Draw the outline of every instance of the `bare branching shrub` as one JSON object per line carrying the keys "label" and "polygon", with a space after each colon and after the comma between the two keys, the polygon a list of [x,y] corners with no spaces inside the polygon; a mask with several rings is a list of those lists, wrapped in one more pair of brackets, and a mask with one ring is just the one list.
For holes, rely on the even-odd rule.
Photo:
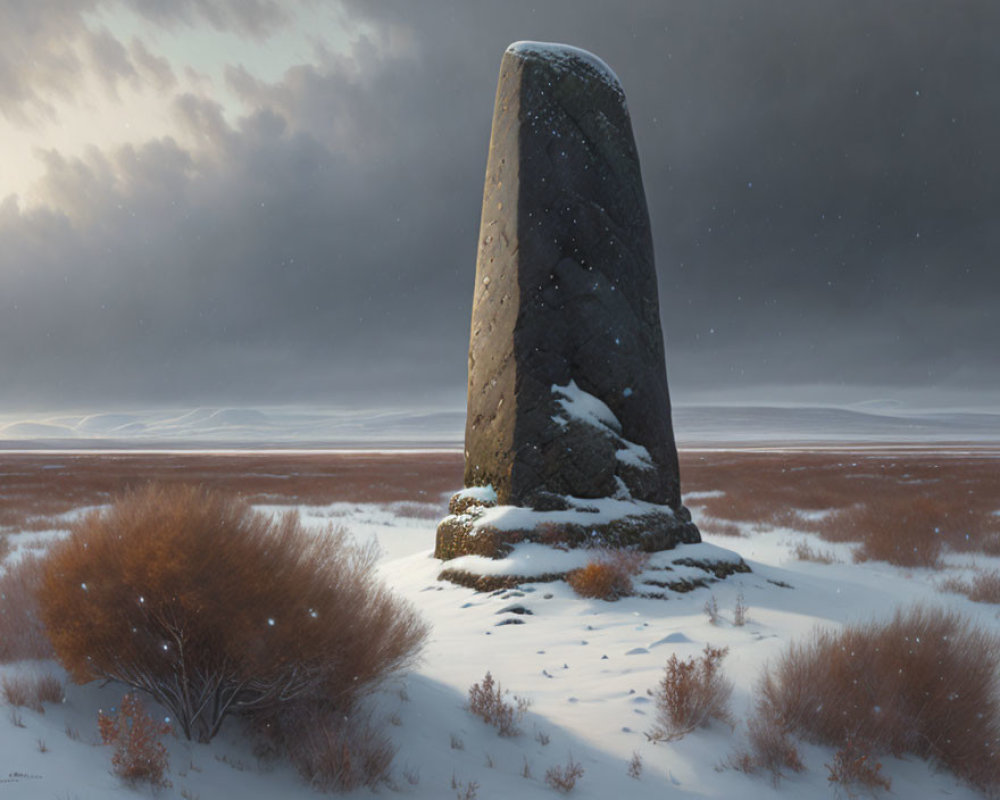
{"label": "bare branching shrub", "polygon": [[624,549],[620,550],[606,550],[584,567],[570,572],[566,579],[578,596],[613,601],[633,593],[633,585],[632,578],[644,570],[649,560],[648,554],[636,551]]}
{"label": "bare branching shrub", "polygon": [[717,626],[721,621],[717,600],[714,594],[711,594],[708,600],[706,600],[703,610],[709,618],[710,623]]}
{"label": "bare branching shrub", "polygon": [[49,675],[19,675],[17,676],[5,676],[2,680],[2,688],[4,699],[9,705],[20,707],[26,707],[40,713],[44,713],[43,703],[58,703],[62,701],[63,697],[62,685],[56,677]]}
{"label": "bare branching shrub", "polygon": [[277,750],[285,753],[301,774],[313,787],[321,791],[350,791],[363,786],[374,788],[388,782],[395,749],[390,739],[381,733],[368,714],[356,713],[349,718],[332,705],[320,701],[318,705],[305,701],[291,703],[267,720],[256,719],[253,729],[256,733],[274,743]]}
{"label": "bare branching shrub", "polygon": [[402,775],[409,785],[414,786],[419,785],[420,779],[420,772],[418,768],[407,767],[402,770]]}
{"label": "bare branching shrub", "polygon": [[458,780],[453,774],[451,783],[452,789],[456,790],[456,796],[457,800],[476,800],[478,796],[479,783],[473,780],[463,783]]}
{"label": "bare branching shrub", "polygon": [[2,562],[11,551],[11,547],[8,536],[4,533],[0,533],[0,562]]}
{"label": "bare branching shrub", "polygon": [[866,744],[849,738],[835,753],[832,763],[825,765],[829,772],[828,781],[842,788],[852,799],[857,796],[855,790],[859,789],[869,794],[881,789],[888,791],[892,788],[890,779],[881,774],[882,764],[874,758]]}
{"label": "bare branching shrub", "polygon": [[730,761],[730,765],[743,772],[753,773],[760,769],[768,771],[776,787],[787,772],[800,772],[804,770],[796,745],[790,738],[782,721],[774,716],[773,710],[769,706],[762,708],[758,707],[757,711],[748,721],[748,731],[749,751],[740,752]]}
{"label": "bare branching shrub", "polygon": [[691,657],[683,661],[672,654],[666,665],[664,676],[655,693],[657,709],[657,725],[650,734],[650,738],[670,740],[678,739],[709,722],[712,718],[727,722],[731,720],[728,705],[733,686],[722,673],[721,663],[729,648],[716,648],[706,645],[701,658]]}
{"label": "bare branching shrub", "polygon": [[353,547],[342,530],[308,532],[293,513],[277,519],[256,512],[238,498],[196,487],[151,485],[122,496],[110,508],[90,514],[74,526],[70,537],[52,547],[39,593],[41,615],[59,660],[77,683],[106,678],[149,693],[170,712],[185,737],[209,741],[228,715],[272,714],[297,699],[324,702],[347,712],[361,694],[413,659],[427,632],[411,606],[392,597],[374,578],[375,550]]}
{"label": "bare branching shrub", "polygon": [[123,697],[120,707],[113,715],[106,715],[100,711],[98,717],[98,728],[104,745],[113,745],[115,750],[112,756],[112,765],[114,773],[130,784],[147,782],[155,786],[166,786],[170,784],[164,776],[168,766],[167,750],[158,737],[170,732],[169,725],[157,722],[145,712],[137,694],[129,693]]}
{"label": "bare branching shrub", "polygon": [[823,564],[831,564],[836,562],[836,559],[832,552],[825,550],[819,550],[812,548],[806,540],[801,540],[793,547],[793,552],[797,560]]}
{"label": "bare branching shrub", "polygon": [[740,590],[735,601],[733,613],[733,625],[737,627],[744,627],[749,620],[749,611],[746,605],[743,592]]}
{"label": "bare branching shrub", "polygon": [[520,732],[519,724],[531,703],[526,698],[513,696],[513,704],[506,699],[507,693],[494,679],[488,670],[482,682],[473,684],[469,690],[468,710],[488,724],[496,728],[500,736],[517,736]]}
{"label": "bare branching shrub", "polygon": [[32,554],[25,554],[17,563],[9,565],[0,576],[0,664],[21,660],[46,659],[53,657],[53,651],[41,620],[36,594],[41,583],[43,568],[41,559]]}
{"label": "bare branching shrub", "polygon": [[570,756],[565,765],[554,765],[546,771],[545,780],[546,784],[558,791],[565,793],[572,791],[578,779],[584,775],[584,768]]}
{"label": "bare branching shrub", "polygon": [[638,751],[633,751],[632,756],[627,766],[627,774],[632,778],[637,780],[641,777],[643,765],[641,756]]}
{"label": "bare branching shrub", "polygon": [[849,742],[864,743],[871,753],[912,754],[937,762],[977,788],[996,787],[1000,781],[1000,702],[997,695],[996,663],[1000,654],[999,639],[954,613],[919,607],[897,612],[889,622],[850,626],[839,632],[819,631],[804,643],[794,643],[762,677],[756,715],[761,727],[773,727],[782,733],[795,733],[818,743],[841,747]]}

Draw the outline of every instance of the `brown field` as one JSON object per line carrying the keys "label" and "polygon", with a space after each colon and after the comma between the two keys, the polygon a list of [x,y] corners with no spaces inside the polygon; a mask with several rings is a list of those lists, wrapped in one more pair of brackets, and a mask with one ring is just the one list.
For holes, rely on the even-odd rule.
{"label": "brown field", "polygon": [[773,450],[687,451],[681,457],[684,492],[722,491],[722,495],[693,499],[690,504],[710,519],[702,527],[709,532],[732,532],[734,522],[750,523],[757,529],[787,527],[816,533],[828,540],[860,542],[856,560],[880,559],[906,566],[934,566],[943,547],[1000,555],[1000,469],[1000,448],[857,448],[846,448],[833,450]]}
{"label": "brown field", "polygon": [[439,503],[444,514],[446,507],[445,493],[462,487],[462,458],[460,453],[386,453],[330,452],[278,453],[260,451],[230,454],[178,453],[55,454],[51,453],[0,453],[0,526],[34,529],[50,527],[47,518],[81,507],[106,503],[111,496],[150,481],[197,484],[238,492],[252,503],[287,504],[327,504],[341,501],[383,503]]}
{"label": "brown field", "polygon": [[[929,447],[919,450],[903,447],[846,447],[834,449],[730,450],[681,451],[681,468],[684,493],[714,491],[721,495],[690,499],[707,533],[741,533],[736,523],[749,523],[759,530],[785,526],[816,533],[829,540],[861,542],[857,557],[885,559],[905,565],[935,565],[942,548],[1000,553],[1000,447]],[[81,507],[104,503],[114,494],[151,480],[193,483],[236,491],[253,503],[286,504],[326,504],[334,502],[412,503],[427,516],[436,504],[444,514],[446,494],[462,485],[462,458],[460,452],[302,452],[298,453],[257,451],[242,453],[0,453],[0,526],[23,531],[51,527],[49,517]]]}

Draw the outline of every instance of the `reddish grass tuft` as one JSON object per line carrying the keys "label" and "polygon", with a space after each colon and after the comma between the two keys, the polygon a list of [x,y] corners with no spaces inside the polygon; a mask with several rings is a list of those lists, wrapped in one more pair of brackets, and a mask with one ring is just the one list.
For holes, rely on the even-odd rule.
{"label": "reddish grass tuft", "polygon": [[546,770],[545,781],[551,788],[564,793],[568,793],[574,789],[577,781],[584,773],[584,768],[570,756],[566,765],[555,765]]}
{"label": "reddish grass tuft", "polygon": [[131,785],[146,781],[154,786],[169,786],[170,782],[164,777],[169,763],[167,752],[159,737],[170,732],[170,726],[156,721],[146,713],[137,695],[130,693],[123,697],[120,708],[113,716],[98,712],[98,726],[103,744],[116,747],[112,757],[112,766],[115,774]]}
{"label": "reddish grass tuft", "polygon": [[0,574],[0,664],[23,660],[40,660],[52,658],[54,653],[42,622],[36,594],[41,584],[43,571],[43,560],[32,554],[26,554],[17,563],[7,566],[6,571]]}
{"label": "reddish grass tuft", "polygon": [[60,703],[63,698],[63,692],[62,685],[58,679],[50,675],[20,675],[16,676],[5,676],[2,680],[2,690],[5,702],[14,707],[25,707],[40,713],[44,713],[44,703]]}
{"label": "reddish grass tuft", "polygon": [[576,594],[582,597],[613,601],[633,593],[632,577],[643,571],[650,560],[648,554],[631,550],[606,550],[598,557],[582,568],[568,573],[567,581]]}
{"label": "reddish grass tuft", "polygon": [[666,665],[664,676],[656,691],[657,725],[649,735],[651,739],[666,740],[676,740],[714,719],[726,722],[731,720],[728,705],[733,686],[722,673],[721,662],[728,652],[728,648],[716,648],[706,645],[701,658],[692,657],[682,661],[673,653]]}
{"label": "reddish grass tuft", "polygon": [[946,579],[938,585],[941,590],[965,595],[974,602],[1000,604],[1000,571],[995,570],[984,572],[979,572],[973,576],[971,583],[967,581],[954,577]]}
{"label": "reddish grass tuft", "polygon": [[711,518],[703,518],[698,520],[698,526],[701,532],[712,535],[719,535],[731,537],[738,537],[742,536],[742,530],[736,523],[728,521]]}
{"label": "reddish grass tuft", "polygon": [[41,714],[45,713],[44,703],[61,703],[63,699],[62,685],[54,675],[17,675],[13,676],[4,676],[2,683],[3,687],[3,698],[10,705],[28,708]]}
{"label": "reddish grass tuft", "polygon": [[889,622],[850,626],[839,632],[818,631],[805,643],[794,643],[763,676],[754,723],[764,736],[776,740],[788,733],[796,733],[818,743],[841,747],[850,742],[863,743],[873,753],[914,754],[942,765],[973,786],[984,789],[1000,785],[1000,702],[997,695],[996,663],[1000,655],[1000,640],[956,614],[920,606],[897,612]]}
{"label": "reddish grass tuft", "polygon": [[855,561],[879,560],[905,567],[938,567],[944,539],[941,533],[941,510],[930,498],[918,497],[911,500],[898,498],[891,502],[882,500],[835,514],[827,524],[840,526],[849,539],[860,539],[862,545],[853,552]]}
{"label": "reddish grass tuft", "polygon": [[835,752],[832,764],[825,764],[829,772],[828,781],[844,788],[850,798],[856,797],[855,789],[859,789],[871,795],[878,789],[888,791],[892,788],[890,779],[881,774],[882,764],[874,758],[866,744],[853,739],[849,739]]}
{"label": "reddish grass tuft", "polygon": [[63,688],[61,682],[52,675],[20,675],[16,676],[5,676],[2,680],[2,690],[4,699],[9,705],[17,707],[26,707],[40,713],[44,713],[44,703],[60,703],[63,699]]}
{"label": "reddish grass tuft", "polygon": [[831,551],[825,550],[818,550],[811,547],[807,541],[803,539],[796,543],[793,550],[796,559],[821,564],[831,564],[836,562],[836,558]]}
{"label": "reddish grass tuft", "polygon": [[512,704],[505,699],[507,694],[488,671],[482,682],[473,684],[469,690],[469,711],[497,729],[499,735],[511,737],[520,734],[519,724],[531,702],[525,698],[514,695]]}

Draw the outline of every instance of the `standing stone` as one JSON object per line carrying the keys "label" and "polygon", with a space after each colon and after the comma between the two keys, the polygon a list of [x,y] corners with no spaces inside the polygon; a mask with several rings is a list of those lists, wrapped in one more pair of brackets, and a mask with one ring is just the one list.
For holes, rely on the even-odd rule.
{"label": "standing stone", "polygon": [[[492,486],[496,503],[548,511],[570,508],[573,499],[614,498],[644,501],[665,507],[645,517],[657,534],[645,549],[661,549],[700,538],[681,502],[677,453],[673,436],[650,226],[634,139],[623,90],[614,73],[594,55],[569,46],[519,42],[507,49],[501,63],[484,191],[471,330],[465,457],[465,486]],[[439,530],[439,558],[470,551],[468,547],[454,547],[454,523]]]}

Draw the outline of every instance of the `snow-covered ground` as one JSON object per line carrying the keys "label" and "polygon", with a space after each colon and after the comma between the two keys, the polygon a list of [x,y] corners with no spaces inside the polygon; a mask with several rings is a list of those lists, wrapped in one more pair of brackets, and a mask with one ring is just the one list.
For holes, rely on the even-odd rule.
{"label": "snow-covered ground", "polygon": [[[937,592],[936,585],[948,574],[964,575],[971,565],[996,569],[1000,560],[979,555],[948,556],[946,572],[896,568],[883,563],[851,564],[849,545],[831,544],[792,530],[746,533],[743,537],[705,537],[708,544],[738,552],[754,571],[667,600],[630,598],[611,603],[577,598],[564,582],[528,585],[511,592],[481,593],[435,580],[442,563],[433,558],[434,519],[399,517],[391,506],[347,504],[301,508],[304,519],[319,530],[328,523],[343,524],[361,541],[377,540],[384,553],[380,573],[394,589],[417,605],[433,629],[419,667],[391,682],[374,698],[376,713],[399,749],[394,764],[394,786],[380,789],[380,795],[433,799],[456,797],[475,781],[478,798],[552,798],[557,793],[544,782],[545,771],[572,758],[586,770],[570,796],[581,798],[766,798],[776,791],[767,775],[749,776],[724,766],[729,756],[746,741],[744,723],[762,667],[791,641],[814,628],[889,617],[895,608],[920,601],[956,608],[988,628],[1000,631],[996,607]],[[208,746],[168,737],[171,789],[127,789],[110,771],[110,750],[97,744],[96,712],[119,701],[121,688],[68,685],[65,702],[40,714],[26,709],[16,711],[24,727],[15,726],[6,707],[0,720],[0,798],[73,800],[136,797],[264,800],[317,797],[287,764],[258,764],[235,723]],[[698,655],[706,644],[730,648],[723,666],[735,685],[732,702],[736,728],[719,723],[670,743],[652,743],[645,734],[654,726],[655,707],[648,693],[660,681],[667,658]],[[468,688],[489,670],[506,689],[531,701],[520,736],[505,739],[465,710]],[[977,794],[918,759],[884,758],[883,772],[892,780],[892,796],[973,798]],[[824,798],[834,796],[824,764],[832,758],[832,750],[803,744],[799,749],[808,770],[783,781],[777,793],[786,797]],[[802,540],[840,559],[829,565],[796,561],[792,549]],[[63,675],[55,663],[0,665],[2,675],[28,671]],[[746,626],[732,625],[733,611],[740,593],[750,615]],[[627,775],[628,762],[638,752],[643,767],[638,780]],[[713,595],[722,617],[712,625],[704,605]],[[370,796],[366,788],[348,796]]]}

